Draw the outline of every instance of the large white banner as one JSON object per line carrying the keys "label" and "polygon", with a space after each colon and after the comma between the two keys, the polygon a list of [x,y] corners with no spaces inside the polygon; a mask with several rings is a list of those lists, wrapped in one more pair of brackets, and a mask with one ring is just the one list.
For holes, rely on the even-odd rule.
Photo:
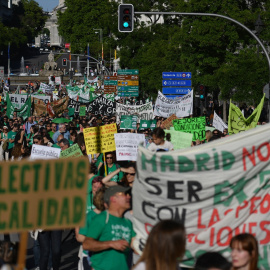
{"label": "large white banner", "polygon": [[30,159],[34,160],[35,159],[56,159],[60,157],[61,149],[59,148],[57,148],[45,146],[35,144],[34,143],[32,147]]}
{"label": "large white banner", "polygon": [[214,110],[213,126],[217,129],[222,132],[225,130],[223,129],[228,129],[228,127],[218,115],[217,115],[215,111]]}
{"label": "large white banner", "polygon": [[187,234],[187,245],[183,265],[192,267],[197,257],[207,251],[220,251],[225,257],[229,257],[230,251],[229,244],[232,237],[240,233],[246,232],[254,235],[258,239],[260,256],[259,263],[259,269],[270,270],[270,258],[269,254],[270,242],[270,125],[268,124],[260,127],[198,146],[177,151],[154,153],[140,146],[137,161],[137,172],[132,191],[134,220],[133,220],[134,228],[137,234],[135,245],[137,251],[141,253],[144,247],[148,235],[151,229],[159,220],[168,219],[175,219],[181,221],[185,226]]}
{"label": "large white banner", "polygon": [[14,107],[14,108],[21,109],[26,102],[28,98],[28,95],[15,94],[11,94],[9,95],[10,99],[11,102]]}
{"label": "large white banner", "polygon": [[193,91],[192,91],[180,98],[174,99],[169,99],[164,95],[160,92],[158,92],[158,96],[155,104],[154,113],[155,116],[159,116],[167,118],[174,114],[175,114],[177,118],[184,117],[186,117],[192,114],[193,114]]}
{"label": "large white banner", "polygon": [[120,103],[116,103],[116,109],[117,123],[119,123],[122,115],[134,115],[138,116],[138,119],[145,120],[152,120],[153,118],[153,111],[152,102],[147,103],[142,105],[124,105]]}
{"label": "large white banner", "polygon": [[114,136],[116,148],[116,157],[117,161],[122,160],[127,160],[136,161],[137,159],[138,147],[141,142],[145,147],[145,136],[144,134],[130,133],[115,133]]}

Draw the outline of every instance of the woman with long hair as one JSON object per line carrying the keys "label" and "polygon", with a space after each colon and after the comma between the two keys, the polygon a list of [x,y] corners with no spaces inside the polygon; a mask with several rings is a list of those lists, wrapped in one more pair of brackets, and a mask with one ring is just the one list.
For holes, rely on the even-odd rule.
{"label": "woman with long hair", "polygon": [[257,270],[258,256],[258,243],[255,237],[252,235],[248,233],[245,233],[234,236],[231,240],[230,245],[231,249],[232,265],[232,270]]}
{"label": "woman with long hair", "polygon": [[141,257],[133,269],[134,270],[177,270],[179,267],[179,263],[184,255],[185,251],[186,239],[185,229],[182,223],[172,220],[162,220],[153,227],[149,235]]}

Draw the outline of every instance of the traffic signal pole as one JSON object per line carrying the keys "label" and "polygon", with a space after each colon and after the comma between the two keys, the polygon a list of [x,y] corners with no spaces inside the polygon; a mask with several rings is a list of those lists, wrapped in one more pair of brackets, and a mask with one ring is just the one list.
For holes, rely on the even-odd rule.
{"label": "traffic signal pole", "polygon": [[194,13],[176,12],[134,12],[134,14],[141,15],[178,15],[197,16],[206,16],[217,17],[225,19],[235,23],[243,28],[257,41],[263,50],[268,62],[269,74],[269,83],[270,81],[270,58],[267,51],[265,47],[259,38],[248,28],[244,25],[238,21],[227,16],[222,15],[218,14],[206,13]]}

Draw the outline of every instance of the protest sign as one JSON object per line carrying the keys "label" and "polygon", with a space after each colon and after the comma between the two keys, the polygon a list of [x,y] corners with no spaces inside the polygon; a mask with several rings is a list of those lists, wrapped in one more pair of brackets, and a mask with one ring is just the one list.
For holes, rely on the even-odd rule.
{"label": "protest sign", "polygon": [[100,139],[100,131],[99,127],[93,127],[91,128],[85,128],[84,127],[83,132],[85,143],[87,155],[92,154],[100,153],[101,146]]}
{"label": "protest sign", "polygon": [[7,109],[6,113],[7,117],[13,119],[13,113],[15,112],[17,113],[17,117],[22,117],[24,120],[31,115],[31,100],[30,96],[20,109],[14,107],[11,102],[9,96],[9,94],[7,94],[6,99],[7,105]]}
{"label": "protest sign", "polygon": [[[54,101],[50,103],[51,107],[55,114],[63,112],[67,107],[68,105],[69,97],[67,97],[57,100]],[[34,110],[34,115],[39,115],[45,113],[46,115],[47,111],[47,107],[45,103],[44,105],[44,102],[36,98],[33,98]]]}
{"label": "protest sign", "polygon": [[191,118],[177,119],[173,120],[174,129],[177,131],[187,132],[188,133],[192,133],[193,135],[193,141],[200,140],[200,141],[205,140],[205,127],[206,121],[205,117],[197,117],[195,118]]}
{"label": "protest sign", "polygon": [[101,114],[107,116],[115,116],[116,108],[116,102],[109,100],[102,96],[98,96],[97,98],[90,103],[90,107],[89,109],[92,114],[99,115]]}
{"label": "protest sign", "polygon": [[167,118],[174,114],[179,118],[182,117],[186,117],[192,114],[193,112],[193,91],[185,95],[180,98],[174,99],[169,99],[159,91],[157,99],[155,105],[154,114],[155,116],[159,116]]}
{"label": "protest sign", "polygon": [[86,114],[86,106],[80,106],[79,116],[85,116]]}
{"label": "protest sign", "polygon": [[22,107],[26,102],[28,98],[28,96],[26,93],[25,95],[19,94],[9,94],[10,102],[12,103],[13,107],[17,109],[21,109]]}
{"label": "protest sign", "polygon": [[50,103],[51,99],[51,97],[50,96],[40,95],[32,95],[32,98],[36,98],[41,100],[46,104]]}
{"label": "protest sign", "polygon": [[0,163],[0,170],[1,177],[0,186],[0,198],[1,220],[0,233],[8,233],[34,230],[39,228],[51,230],[60,229],[73,228],[77,226],[84,226],[86,203],[86,195],[88,181],[89,161],[85,158],[79,158],[75,159],[47,160],[29,161],[25,160]]}
{"label": "protest sign", "polygon": [[177,119],[176,115],[174,114],[171,115],[171,116],[166,119],[166,120],[162,122],[162,127],[165,129],[170,129],[168,128],[173,127],[173,125],[172,121],[175,119]]}
{"label": "protest sign", "polygon": [[152,103],[150,102],[142,105],[125,105],[120,103],[116,103],[116,111],[117,123],[119,123],[122,115],[134,115],[138,116],[138,119],[143,120],[152,120],[153,118],[153,112]]}
{"label": "protest sign", "polygon": [[192,140],[193,134],[189,133],[182,132],[173,130],[164,130],[167,135],[168,132],[171,136],[171,143],[173,144],[173,148],[174,150],[183,149],[189,147],[191,147]]}
{"label": "protest sign", "polygon": [[137,121],[138,117],[137,116],[129,115],[122,115],[121,118],[120,129],[137,129]]}
{"label": "protest sign", "polygon": [[61,150],[60,148],[57,148],[45,146],[35,144],[34,143],[32,147],[30,159],[55,159],[59,158]]}
{"label": "protest sign", "polygon": [[76,144],[78,143],[74,144],[68,148],[62,151],[61,150],[60,157],[61,158],[75,157],[79,157],[83,156],[82,152],[78,144]]}
{"label": "protest sign", "polygon": [[137,159],[138,145],[142,142],[145,147],[145,138],[144,134],[128,133],[119,133],[114,135],[116,150],[116,157],[117,161],[124,160],[136,161]]}
{"label": "protest sign", "polygon": [[139,130],[151,129],[152,130],[156,128],[156,126],[157,120],[140,120],[140,125]]}
{"label": "protest sign", "polygon": [[74,116],[75,112],[75,109],[73,108],[68,108],[68,115],[71,116],[69,117]]}
{"label": "protest sign", "polygon": [[85,142],[86,150],[87,154],[106,153],[106,152],[115,151],[115,147],[114,134],[117,133],[117,129],[116,124],[109,124],[111,125],[98,126],[100,127],[87,128],[83,129],[83,131]]}
{"label": "protest sign", "polygon": [[196,257],[205,252],[214,250],[228,257],[230,253],[229,243],[232,237],[240,233],[248,232],[254,235],[258,241],[259,247],[259,269],[270,269],[270,258],[268,254],[270,243],[270,197],[269,192],[270,176],[270,125],[265,125],[254,129],[192,148],[162,153],[153,153],[139,146],[136,178],[132,187],[133,209],[133,223],[136,234],[135,249],[141,254],[151,228],[160,220],[167,219],[175,219],[183,223],[186,229],[187,239],[186,253],[183,262],[184,266],[193,267]]}
{"label": "protest sign", "polygon": [[228,121],[228,128],[229,134],[235,134],[250,129],[255,128],[259,120],[263,106],[264,102],[264,95],[260,103],[250,116],[246,119],[243,115],[241,111],[237,106],[230,102],[230,107]]}
{"label": "protest sign", "polygon": [[228,128],[228,127],[223,121],[216,113],[214,110],[213,126],[217,129],[222,132],[225,131],[223,130]]}

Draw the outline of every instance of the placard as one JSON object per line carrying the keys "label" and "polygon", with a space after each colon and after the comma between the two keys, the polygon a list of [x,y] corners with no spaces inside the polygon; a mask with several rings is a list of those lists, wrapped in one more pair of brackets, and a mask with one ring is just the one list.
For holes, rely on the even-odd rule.
{"label": "placard", "polygon": [[45,146],[34,144],[33,143],[32,147],[30,159],[34,160],[35,159],[58,159],[60,156],[61,149],[59,148]]}
{"label": "placard", "polygon": [[89,161],[84,158],[49,160],[36,160],[34,161],[24,160],[0,163],[0,200],[1,218],[0,233],[7,233],[27,231],[38,229],[51,230],[72,228],[85,225],[86,197],[85,195],[87,191],[89,167]]}
{"label": "placard", "polygon": [[137,116],[129,115],[122,115],[121,118],[120,129],[137,129],[137,121],[138,117]]}
{"label": "placard", "polygon": [[145,135],[143,134],[129,133],[117,133],[119,134],[114,134],[116,149],[116,157],[117,161],[125,160],[136,161],[137,159],[138,147],[141,142],[145,147]]}
{"label": "placard", "polygon": [[74,144],[68,148],[62,151],[61,150],[60,157],[61,158],[75,157],[79,157],[83,156],[82,152],[78,144],[76,144],[78,143]]}

